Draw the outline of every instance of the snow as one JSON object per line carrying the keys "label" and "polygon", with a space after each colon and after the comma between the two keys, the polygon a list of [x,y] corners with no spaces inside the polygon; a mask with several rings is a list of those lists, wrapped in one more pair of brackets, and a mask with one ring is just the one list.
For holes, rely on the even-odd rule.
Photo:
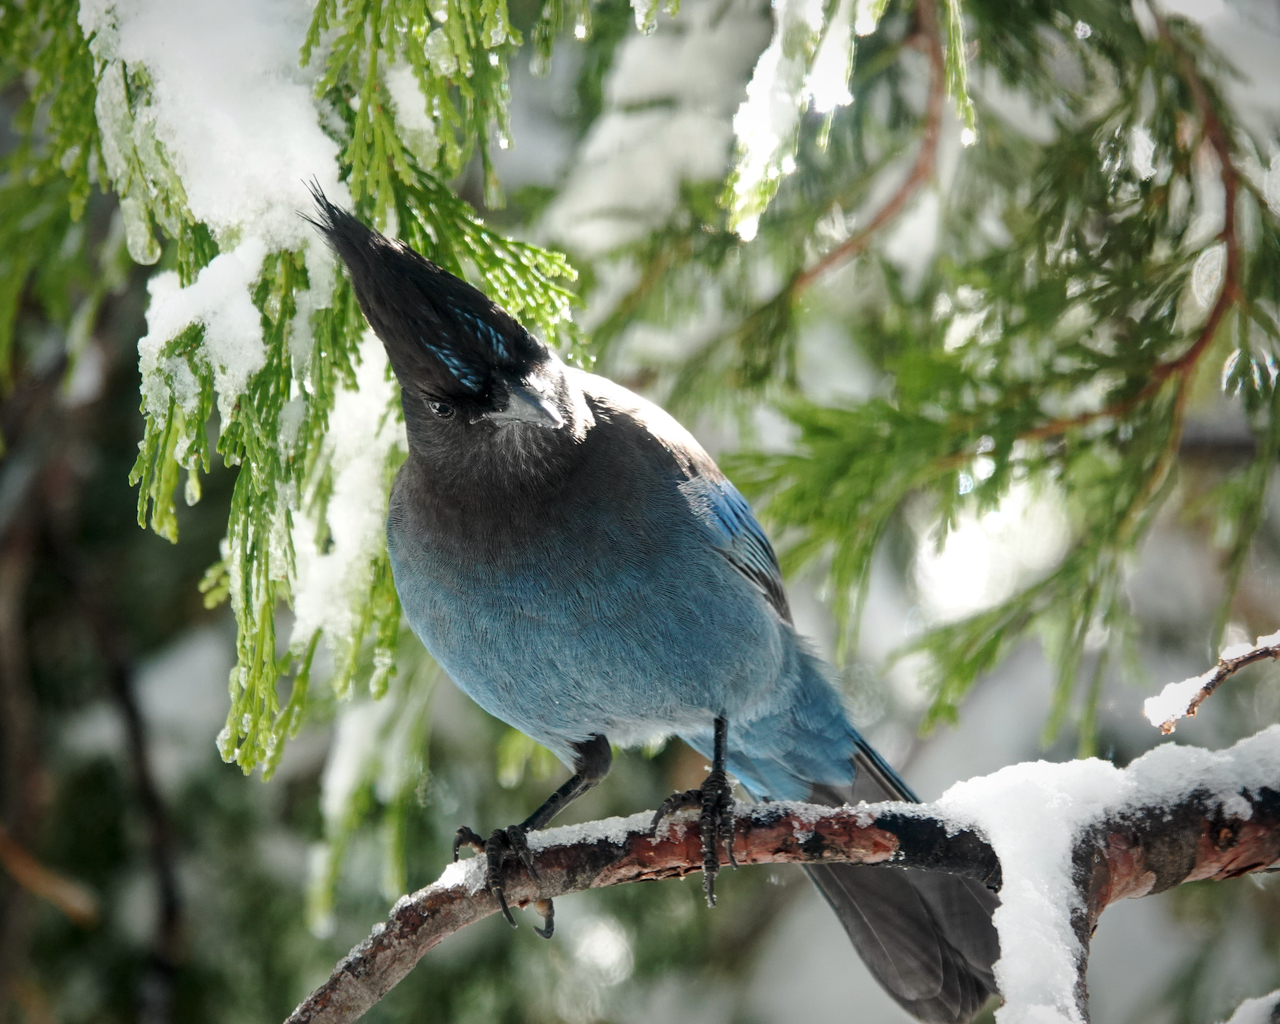
{"label": "snow", "polygon": [[[161,348],[191,323],[201,323],[204,328],[203,348],[212,368],[223,422],[228,423],[232,405],[245,389],[251,377],[264,365],[266,356],[260,314],[249,296],[267,252],[265,243],[257,236],[246,239],[232,251],[215,257],[190,286],[181,288],[176,271],[153,275],[148,282],[150,301],[147,312],[148,333],[139,340],[140,367],[148,413],[162,419],[167,411],[169,392],[159,366]],[[197,394],[194,376],[181,372],[175,379],[177,400],[186,412],[193,412]]]}
{"label": "snow", "polygon": [[[83,0],[78,18],[97,60],[145,67],[151,81],[149,104],[137,110],[132,142],[141,144],[149,134],[160,143],[179,178],[191,215],[210,226],[221,246],[233,245],[250,226],[271,251],[314,246],[312,229],[296,215],[311,205],[303,182],[315,176],[329,197],[341,203],[348,194],[338,180],[338,146],[320,127],[312,94],[317,64],[300,69],[297,51],[310,21],[311,5],[303,0],[227,0],[174,3],[164,0]],[[111,123],[102,125],[105,147],[119,147],[122,141],[112,129],[128,122],[128,110],[107,110]],[[139,157],[146,159],[145,145],[139,145]]]}
{"label": "snow", "polygon": [[1168,726],[1189,714],[1190,705],[1204,688],[1217,674],[1223,662],[1233,661],[1250,655],[1262,649],[1280,646],[1280,631],[1272,634],[1258,637],[1253,644],[1239,643],[1228,646],[1220,653],[1219,664],[1198,676],[1167,684],[1160,693],[1143,702],[1144,715],[1152,725],[1159,727]]}
{"label": "snow", "polygon": [[1280,726],[1274,726],[1221,752],[1164,743],[1123,770],[1097,758],[1054,765],[1044,761],[1011,766],[985,777],[955,784],[940,798],[935,807],[957,828],[974,828],[987,838],[1000,858],[1004,880],[1000,907],[994,915],[1003,954],[994,971],[1005,1003],[996,1013],[997,1024],[1056,1022],[1075,1024],[1082,1019],[1075,1004],[1076,964],[1080,949],[1070,921],[1079,899],[1072,881],[1072,849],[1080,830],[1127,807],[1161,807],[1199,788],[1221,802],[1228,813],[1241,811],[1241,790],[1271,785],[1280,774]]}
{"label": "snow", "polygon": [[678,206],[681,182],[717,179],[725,172],[732,140],[730,119],[743,97],[743,79],[769,39],[769,25],[754,5],[738,0],[731,3],[683,3],[676,19],[660,18],[653,34],[627,37],[620,45],[605,87],[605,109],[570,162],[568,176],[544,216],[541,229],[545,236],[589,257],[610,251],[662,224]]}
{"label": "snow", "polygon": [[828,113],[853,101],[848,88],[853,69],[854,53],[854,41],[852,31],[854,0],[842,0],[829,21],[826,33],[819,47],[806,83],[806,90],[812,100],[813,109],[820,113]]}
{"label": "snow", "polygon": [[326,512],[331,541],[328,552],[316,550],[317,525],[306,515],[295,516],[293,537],[296,566],[292,643],[295,649],[304,649],[316,629],[321,629],[331,650],[351,638],[358,625],[348,594],[361,592],[370,561],[378,553],[383,542],[387,495],[383,482],[384,467],[392,447],[406,447],[402,422],[388,412],[398,397],[396,386],[388,377],[385,349],[373,333],[367,331],[361,345],[355,390],[341,389],[336,396],[324,444],[333,474],[333,488]]}
{"label": "snow", "polygon": [[[162,0],[83,0],[77,18],[103,71],[95,107],[108,171],[121,195],[129,252],[137,262],[154,263],[161,253],[151,233],[150,216],[159,220],[170,236],[179,232],[179,215],[154,202],[154,191],[181,198],[190,217],[208,226],[222,252],[184,289],[172,271],[151,278],[147,333],[138,345],[147,413],[162,418],[172,393],[186,413],[193,411],[198,384],[183,360],[160,366],[159,349],[191,323],[204,324],[202,357],[211,365],[224,426],[248,382],[265,364],[260,316],[249,297],[268,253],[301,249],[306,255],[312,290],[298,294],[292,350],[296,365],[305,366],[311,350],[310,314],[328,303],[333,285],[332,259],[312,228],[298,214],[312,206],[304,181],[316,181],[335,202],[349,202],[349,192],[338,179],[338,145],[323,131],[313,92],[320,61],[300,69],[297,50],[311,19],[311,5],[304,0],[233,0],[173,3]],[[400,102],[405,91],[397,79],[394,98]],[[135,84],[131,106],[125,77]]]}
{"label": "snow", "polygon": [[[794,157],[796,134],[803,105],[806,82],[807,63],[822,26],[824,4],[819,0],[776,0],[774,6],[776,27],[772,41],[759,58],[747,89],[747,96],[733,119],[733,129],[740,151],[732,188],[731,225],[745,241],[754,237],[760,215],[772,193],[772,183],[784,173],[783,160]],[[828,86],[820,85],[825,101],[832,98]]]}
{"label": "snow", "polygon": [[[481,858],[467,858],[450,862],[437,880],[423,891],[436,891],[459,887],[465,887],[469,895],[476,895],[484,886],[487,863]],[[421,892],[402,895],[391,908],[392,917],[421,896]]]}
{"label": "snow", "polygon": [[385,74],[386,85],[392,101],[396,121],[402,137],[415,156],[426,166],[431,167],[435,163],[438,146],[435,124],[426,111],[426,100],[422,92],[413,68],[407,64],[398,62],[390,65]]}
{"label": "snow", "polygon": [[613,817],[597,821],[546,829],[531,833],[528,837],[530,849],[536,852],[554,846],[605,841],[615,845],[623,845],[631,833],[647,831],[652,823],[653,811],[645,811],[625,817]]}
{"label": "snow", "polygon": [[338,834],[343,828],[355,793],[367,780],[383,738],[388,717],[397,710],[393,701],[363,702],[344,706],[336,722],[334,737],[321,778],[320,807],[329,834]]}
{"label": "snow", "polygon": [[1275,1020],[1275,1010],[1280,1004],[1280,988],[1264,996],[1243,1001],[1232,1016],[1225,1024],[1272,1024]]}
{"label": "snow", "polygon": [[1198,676],[1167,684],[1159,694],[1144,701],[1143,710],[1144,715],[1152,725],[1159,727],[1187,716],[1192,702],[1217,672],[1216,667]]}

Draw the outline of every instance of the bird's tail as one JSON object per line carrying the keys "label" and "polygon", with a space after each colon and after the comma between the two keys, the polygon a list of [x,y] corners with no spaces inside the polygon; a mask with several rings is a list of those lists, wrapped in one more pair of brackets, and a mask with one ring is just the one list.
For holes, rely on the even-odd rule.
{"label": "bird's tail", "polygon": [[[975,880],[951,874],[885,866],[833,864],[805,868],[836,914],[865,964],[889,995],[917,1019],[934,1024],[962,1024],[972,1019],[996,990],[992,968],[1000,953],[992,916],[999,898]],[[801,648],[789,692],[775,712],[738,727],[730,720],[728,767],[755,797],[806,800],[833,805],[890,800],[920,802],[910,788],[850,724],[822,662]],[[711,734],[685,737],[695,747],[710,757]]]}
{"label": "bird's tail", "polygon": [[[888,994],[914,1017],[931,1024],[962,1024],[973,1018],[996,990],[992,966],[999,957],[999,944],[992,918],[999,897],[975,880],[947,873],[876,866],[839,864],[806,867],[807,873],[832,907],[864,963]],[[859,738],[856,780],[851,788],[814,786],[813,800],[834,805],[860,801],[904,800],[918,802],[914,794],[873,749]]]}

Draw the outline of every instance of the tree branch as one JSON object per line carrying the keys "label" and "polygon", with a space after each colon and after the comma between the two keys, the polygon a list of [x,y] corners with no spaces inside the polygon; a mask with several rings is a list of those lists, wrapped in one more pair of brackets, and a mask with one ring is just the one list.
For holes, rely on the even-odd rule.
{"label": "tree branch", "polygon": [[[1250,785],[1255,775],[1278,766],[1257,766],[1257,743],[1280,759],[1280,727],[1238,746],[1240,787],[1213,794],[1197,780],[1174,798],[1143,788],[1140,760],[1125,771],[1113,770],[1117,794],[1143,789],[1147,802],[1105,808],[1076,831],[1072,863],[1080,897],[1071,924],[1081,937],[1079,963],[1083,975],[1088,939],[1103,908],[1116,900],[1158,892],[1184,881],[1225,878],[1270,869],[1280,863],[1280,791]],[[733,849],[739,864],[841,862],[944,870],[973,877],[998,890],[1003,884],[997,849],[981,834],[987,829],[966,822],[944,801],[936,805],[882,804],[835,808],[795,803],[772,803],[738,807]],[[483,887],[484,861],[472,859],[449,866],[435,883],[399,900],[385,922],[336,966],[329,980],[300,1004],[285,1024],[345,1024],[361,1016],[402,978],[426,952],[453,933],[498,911],[496,900]],[[519,870],[506,885],[507,900],[522,907],[566,894],[623,883],[681,877],[701,869],[702,853],[695,813],[676,815],[659,835],[650,834],[650,812],[631,817],[550,830],[529,836],[539,880]],[[1175,748],[1173,756],[1205,755],[1230,768],[1235,751],[1212,755],[1188,748]],[[1018,766],[1027,769],[1061,769],[1063,779],[1081,762],[1058,766]],[[1017,957],[1017,943],[1006,943],[1006,961]],[[1062,906],[1062,916],[1073,915],[1073,907]],[[999,775],[979,783],[1000,782]]]}

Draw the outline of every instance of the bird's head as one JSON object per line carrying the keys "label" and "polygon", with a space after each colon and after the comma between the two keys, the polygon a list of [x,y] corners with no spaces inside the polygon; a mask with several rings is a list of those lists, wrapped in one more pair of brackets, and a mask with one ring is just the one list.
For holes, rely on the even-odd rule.
{"label": "bird's head", "polygon": [[436,439],[459,434],[488,435],[512,426],[558,429],[566,426],[573,417],[564,397],[563,363],[505,311],[477,289],[434,264],[403,243],[385,237],[328,200],[318,188],[313,188],[319,218],[312,220],[346,266],[365,317],[383,344],[399,381],[411,445],[416,434]]}

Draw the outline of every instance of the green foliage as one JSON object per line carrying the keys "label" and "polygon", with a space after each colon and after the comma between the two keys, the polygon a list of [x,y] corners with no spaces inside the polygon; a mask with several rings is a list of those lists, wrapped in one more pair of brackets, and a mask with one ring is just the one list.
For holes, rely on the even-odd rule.
{"label": "green foliage", "polygon": [[[909,649],[925,656],[934,697],[925,724],[954,721],[971,686],[1026,636],[1037,635],[1058,669],[1045,740],[1074,726],[1081,754],[1093,753],[1103,676],[1132,669],[1138,628],[1126,602],[1124,576],[1155,517],[1177,489],[1187,411],[1228,400],[1243,410],[1255,442],[1248,459],[1216,470],[1195,508],[1221,554],[1226,589],[1215,630],[1221,633],[1255,545],[1280,444],[1280,224],[1262,183],[1267,146],[1244,131],[1221,90],[1230,71],[1186,22],[1144,32],[1130,6],[1103,0],[1034,1],[1013,10],[1002,0],[836,0],[812,23],[795,4],[777,3],[775,82],[794,118],[741,130],[733,169],[720,179],[682,183],[676,211],[636,241],[581,270],[592,283],[611,259],[635,264],[635,283],[584,339],[570,320],[576,271],[567,258],[496,231],[457,192],[503,201],[490,147],[508,143],[508,68],[526,39],[534,72],[546,71],[562,36],[582,43],[572,127],[583,135],[600,117],[618,44],[675,5],[557,0],[507,6],[503,0],[320,0],[298,54],[358,214],[474,282],[572,358],[620,366],[636,323],[682,323],[709,307],[730,311],[725,329],[689,356],[639,368],[682,414],[746,413],[772,402],[792,428],[786,452],[745,450],[726,465],[762,508],[789,574],[808,569],[827,583],[851,658],[873,557],[904,535],[904,509],[925,510],[946,529],[1026,488],[1065,507],[1072,535],[1062,560],[998,603],[957,621],[930,622]],[[233,386],[209,347],[211,325],[198,318],[143,346],[143,435],[133,472],[139,520],[170,541],[199,529],[201,566],[214,558],[210,502],[226,498],[226,538],[201,587],[209,604],[230,602],[238,633],[222,756],[270,775],[302,723],[333,716],[347,775],[326,778],[324,815],[315,813],[318,768],[303,783],[282,768],[262,799],[216,773],[175,795],[179,842],[204,851],[201,871],[232,896],[200,922],[253,963],[224,967],[203,932],[182,992],[196,1016],[233,1002],[245,1019],[278,1018],[354,936],[341,934],[331,949],[298,932],[306,897],[314,926],[382,912],[386,897],[436,876],[456,825],[517,821],[543,796],[555,759],[531,741],[478,715],[425,744],[437,671],[405,631],[383,547],[349,550],[333,616],[307,612],[300,572],[337,551],[346,451],[332,424],[354,392],[384,387],[389,400],[371,426],[369,505],[377,512],[401,458],[396,406],[349,283],[306,247],[265,253],[243,295],[261,332],[262,364]],[[152,278],[153,291],[195,285],[214,259],[233,256],[252,226],[220,233],[192,215],[181,176],[158,131],[150,69],[118,60],[108,29],[86,41],[70,0],[37,0],[4,8],[0,77],[21,103],[0,193],[0,395],[31,365],[52,324],[72,363],[124,274],[124,254],[175,278]],[[559,1020],[571,972],[556,951],[500,929],[479,955],[426,963],[375,1013],[390,1017],[428,1003],[452,1019]],[[635,956],[637,978],[673,972],[695,957],[731,969],[748,955],[784,891],[747,871],[723,882],[749,893],[739,917],[699,915],[696,885],[610,891],[583,902],[624,930],[649,929]],[[75,869],[123,904],[131,876],[121,772],[73,762],[55,814]],[[911,270],[892,248],[893,217],[875,220],[923,147],[930,46],[942,56],[941,89],[976,136],[944,178],[923,175],[894,214],[919,213],[922,195],[939,200],[933,255]],[[591,818],[656,802],[682,770],[676,745],[617,774],[574,811]],[[307,894],[295,864],[283,882],[255,858],[243,868],[244,836],[282,827],[280,807],[303,807],[289,834],[326,845]],[[855,403],[814,396],[825,368],[809,327],[836,324],[869,372],[868,398]],[[848,105],[813,113],[805,85],[825,45],[855,53]],[[156,639],[181,618],[132,560],[119,559],[118,589]],[[1234,170],[1237,251],[1224,314],[1207,327],[1225,269],[1218,145]],[[92,946],[94,967],[122,993],[131,969],[109,931],[49,944]],[[370,848],[382,859],[380,894],[341,886],[344,864],[367,863]],[[503,216],[518,231],[553,194],[543,185]],[[95,188],[113,191],[120,207],[114,229],[89,223],[111,205]],[[1032,110],[1009,114],[995,82],[1030,100]],[[858,38],[832,26],[857,7]],[[117,994],[103,1013],[130,1012]],[[71,957],[49,973],[72,977]]]}
{"label": "green foliage", "polygon": [[[927,497],[944,525],[995,508],[1015,484],[1061,496],[1070,512],[1073,542],[1061,564],[996,607],[927,631],[908,648],[929,655],[935,697],[925,723],[953,719],[968,688],[1031,629],[1041,634],[1059,669],[1047,739],[1074,718],[1087,751],[1102,672],[1127,663],[1133,632],[1121,583],[1131,556],[1173,486],[1186,409],[1227,357],[1222,388],[1242,401],[1259,441],[1254,460],[1222,484],[1213,501],[1228,588],[1219,617],[1220,630],[1258,525],[1274,458],[1277,215],[1245,169],[1266,166],[1267,145],[1245,132],[1218,91],[1225,67],[1187,23],[1173,20],[1164,35],[1147,39],[1124,6],[1078,2],[1011,17],[1001,5],[968,5],[976,75],[998,76],[1037,100],[1035,115],[1011,119],[976,93],[977,132],[941,198],[936,254],[920,280],[908,283],[882,249],[885,233],[856,238],[848,222],[868,223],[918,142],[923,112],[906,94],[901,58],[913,25],[891,4],[877,33],[860,40],[852,103],[828,119],[800,119],[795,145],[797,169],[758,194],[756,210],[777,190],[749,246],[728,229],[741,222],[702,205],[690,190],[671,223],[628,251],[646,271],[596,334],[608,345],[636,318],[674,322],[714,291],[722,308],[743,310],[740,319],[682,363],[666,367],[670,399],[686,414],[714,405],[743,411],[762,398],[775,401],[795,428],[795,449],[785,454],[744,453],[729,462],[736,479],[763,504],[763,517],[786,542],[782,564],[791,573],[812,564],[830,586],[847,656],[852,650],[872,556],[907,501]],[[879,379],[874,397],[854,406],[826,406],[805,397],[800,328],[819,319],[840,324]],[[1236,179],[1237,282],[1227,285],[1234,315],[1209,320],[1223,283],[1224,242],[1204,224],[1222,223],[1220,179]],[[869,251],[828,291],[808,268],[846,243]],[[949,88],[957,89],[956,36],[946,46]],[[1078,679],[1086,648],[1101,651],[1093,677]],[[1224,140],[1232,167],[1217,170],[1214,139]],[[948,34],[955,30],[955,6],[939,4]],[[760,279],[784,282],[761,296]]]}
{"label": "green foliage", "polygon": [[[239,466],[222,561],[211,570],[204,588],[209,601],[229,598],[237,619],[239,660],[230,684],[232,702],[220,750],[247,770],[261,763],[269,773],[303,718],[318,635],[294,636],[282,650],[276,632],[277,609],[293,600],[297,574],[295,542],[302,519],[312,522],[316,551],[324,552],[330,537],[326,516],[334,487],[329,422],[339,391],[354,389],[364,323],[348,284],[340,279],[331,294],[314,294],[304,251],[267,253],[250,296],[261,320],[263,359],[238,393],[228,393],[223,369],[205,343],[208,326],[198,320],[143,351],[145,432],[131,480],[139,486],[139,520],[172,541],[178,536],[173,494],[185,469],[187,503],[200,499],[200,475],[211,469],[207,427],[218,414],[217,450],[226,463]],[[574,273],[563,257],[494,233],[419,161],[448,174],[457,172],[477,146],[487,169],[487,132],[505,139],[506,57],[521,39],[508,23],[504,3],[483,4],[321,4],[316,8],[302,57],[309,61],[322,39],[328,47],[316,88],[322,102],[339,115],[327,123],[342,147],[343,171],[361,213],[384,225],[393,216],[403,238],[457,274],[475,274],[489,293],[557,344],[577,348],[567,313],[572,294],[562,283]],[[184,287],[192,284],[223,249],[213,232],[190,214],[178,173],[156,134],[148,69],[117,60],[107,37],[94,37],[104,167],[120,197],[129,251],[137,262],[156,263],[164,252],[156,234],[169,240],[166,259]],[[342,695],[359,675],[379,694],[393,669],[400,613],[384,549],[359,557],[343,626],[331,626],[324,640],[334,657],[332,687]],[[409,62],[439,143],[419,139],[416,153],[405,142],[384,82],[388,67],[397,60]],[[393,445],[386,455],[382,501],[403,453]],[[292,695],[282,701],[276,683],[293,674]]]}
{"label": "green foliage", "polygon": [[346,121],[342,159],[355,200],[371,199],[377,223],[383,226],[397,184],[412,188],[416,178],[389,103],[385,75],[388,66],[402,60],[410,67],[425,106],[417,113],[433,120],[436,138],[419,142],[419,156],[430,171],[437,164],[448,177],[458,173],[474,151],[479,151],[488,205],[501,205],[501,189],[488,156],[492,140],[505,148],[509,144],[507,63],[510,53],[522,44],[522,35],[510,26],[505,0],[485,0],[477,5],[462,0],[324,0],[316,6],[301,53],[305,65],[324,41],[328,48],[316,89]]}
{"label": "green foliage", "polygon": [[98,85],[94,65],[77,20],[79,5],[75,0],[49,0],[43,3],[5,5],[4,32],[0,34],[0,82],[7,83],[22,75],[27,94],[12,124],[21,140],[9,163],[22,178],[35,186],[56,181],[67,189],[66,202],[71,220],[80,220],[94,180],[101,172],[99,137],[94,105]]}
{"label": "green foliage", "polygon": [[[1051,489],[1068,503],[1075,541],[1060,566],[998,607],[923,634],[914,647],[932,656],[936,698],[927,720],[950,719],[971,683],[1032,627],[1056,653],[1060,676],[1048,733],[1093,708],[1076,679],[1089,635],[1129,636],[1120,574],[1172,484],[1183,422],[1200,367],[1231,353],[1222,386],[1243,403],[1259,439],[1254,461],[1222,483],[1213,497],[1229,588],[1237,582],[1259,522],[1278,435],[1273,413],[1280,232],[1274,212],[1244,168],[1260,165],[1265,148],[1238,128],[1218,88],[1224,65],[1184,22],[1148,39],[1125,7],[1081,0],[1008,18],[1000,4],[941,2],[861,5],[850,103],[823,116],[805,114],[820,54],[854,53],[852,12],[835,3],[816,21],[798,5],[780,5],[772,43],[738,119],[738,159],[724,182],[686,184],[675,216],[624,252],[644,267],[638,283],[598,326],[593,353],[607,359],[630,323],[684,317],[713,292],[742,318],[668,373],[671,401],[686,411],[777,398],[798,433],[793,453],[743,456],[733,464],[745,488],[767,500],[766,517],[788,537],[785,567],[822,566],[850,652],[872,557],[906,501],[928,496],[944,523],[997,505],[1015,484]],[[172,541],[178,533],[174,494],[185,470],[185,498],[193,503],[211,466],[208,424],[217,421],[220,458],[239,467],[223,556],[204,583],[208,600],[230,599],[240,629],[223,756],[270,770],[304,716],[318,643],[332,655],[334,692],[344,695],[358,678],[382,693],[391,676],[400,615],[384,551],[358,553],[345,620],[279,642],[275,612],[296,597],[300,529],[321,556],[334,539],[328,521],[338,455],[328,429],[339,395],[356,387],[363,322],[347,282],[321,283],[303,251],[268,252],[249,295],[262,326],[263,363],[231,394],[199,319],[144,349],[146,429],[132,478],[139,486],[139,519]],[[507,144],[508,62],[523,42],[502,0],[323,0],[299,47],[358,211],[453,271],[475,278],[489,294],[574,357],[590,359],[569,317],[574,272],[564,257],[495,233],[444,183],[476,158],[489,205],[502,201],[488,147]],[[117,190],[128,251],[138,263],[164,262],[186,287],[237,238],[221,238],[189,213],[181,179],[156,131],[149,69],[117,59],[109,30],[87,41],[62,0],[24,7],[2,56],[6,75],[33,70],[20,125],[25,138],[0,201],[0,357],[7,351],[18,297],[38,265],[56,298],[79,271],[42,258],[65,239],[95,176]],[[916,152],[928,117],[917,97],[920,47],[942,55],[943,82],[977,141],[965,151],[940,209],[937,254],[921,280],[908,282],[881,249],[884,234],[852,235],[851,221]],[[560,33],[588,39],[579,92],[587,119],[600,110],[602,77],[630,15],[647,31],[659,8],[549,0],[530,13],[535,70],[545,68]],[[882,382],[877,396],[855,407],[826,407],[804,397],[800,329],[816,315],[842,320]],[[1217,146],[1227,153],[1237,198],[1228,316],[1206,322],[1224,242],[1198,228],[1213,201],[1198,154]],[[974,73],[999,77],[1039,102],[1034,132],[969,93],[966,31],[975,42]],[[842,295],[823,288],[813,261],[828,253],[833,267],[860,254],[857,286]],[[770,88],[794,98],[794,118],[759,106]],[[422,109],[396,109],[407,93],[390,82],[408,74]],[[403,454],[394,442],[380,456],[386,486]]]}

